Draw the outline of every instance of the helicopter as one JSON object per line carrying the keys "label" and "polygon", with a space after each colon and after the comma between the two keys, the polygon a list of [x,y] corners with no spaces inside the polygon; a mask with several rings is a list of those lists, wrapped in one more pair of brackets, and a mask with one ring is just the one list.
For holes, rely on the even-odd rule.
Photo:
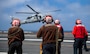
{"label": "helicopter", "polygon": [[[41,16],[40,13],[42,12],[38,12],[31,7],[30,5],[25,5],[33,11],[32,13],[30,12],[15,12],[17,13],[21,14],[19,13],[26,14],[36,14],[33,16],[27,17],[26,20],[21,21],[21,24],[25,24],[30,23],[40,22],[44,23],[44,17],[46,16]],[[51,12],[62,11],[59,9],[58,10],[48,11]]]}

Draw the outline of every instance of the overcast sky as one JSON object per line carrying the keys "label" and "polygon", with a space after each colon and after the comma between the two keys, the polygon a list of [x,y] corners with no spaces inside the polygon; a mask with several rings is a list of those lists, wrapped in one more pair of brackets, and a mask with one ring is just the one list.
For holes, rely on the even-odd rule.
{"label": "overcast sky", "polygon": [[[90,31],[90,0],[0,0],[0,30],[8,30],[9,28],[10,26],[11,28],[11,23],[10,25],[11,20],[10,16],[13,16],[20,19],[21,21],[26,19],[27,17],[33,15],[31,14],[17,14],[14,12],[31,12],[33,11],[26,6],[27,4],[31,6],[31,7],[37,11],[41,12],[42,13],[46,11],[50,11],[58,9],[61,9],[61,11],[55,12],[51,12],[46,14],[51,14],[53,16],[54,20],[57,19],[59,19],[61,23],[61,26],[62,24],[64,30],[67,31],[72,31],[73,27],[75,24],[75,20],[79,18],[80,19],[81,19],[83,24],[85,25],[87,30]],[[42,23],[31,23],[29,24],[25,24],[20,26],[25,30],[36,30],[36,31],[44,24]]]}

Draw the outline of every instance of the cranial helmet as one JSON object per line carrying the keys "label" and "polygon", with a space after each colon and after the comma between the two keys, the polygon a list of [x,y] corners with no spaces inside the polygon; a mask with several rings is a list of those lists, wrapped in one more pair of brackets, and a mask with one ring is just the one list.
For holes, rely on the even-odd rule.
{"label": "cranial helmet", "polygon": [[46,15],[44,19],[44,22],[48,23],[52,23],[53,21],[53,17],[50,15]]}
{"label": "cranial helmet", "polygon": [[12,26],[20,26],[20,20],[18,19],[13,19],[12,24],[11,22]]}
{"label": "cranial helmet", "polygon": [[60,21],[59,20],[55,20],[54,23],[56,24],[60,24]]}
{"label": "cranial helmet", "polygon": [[82,24],[82,21],[79,19],[77,19],[76,22],[76,24]]}

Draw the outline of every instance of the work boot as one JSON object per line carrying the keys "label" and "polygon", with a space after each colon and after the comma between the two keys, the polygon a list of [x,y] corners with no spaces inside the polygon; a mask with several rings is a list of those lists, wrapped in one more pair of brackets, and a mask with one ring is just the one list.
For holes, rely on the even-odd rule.
{"label": "work boot", "polygon": [[90,49],[85,49],[86,52],[90,51],[88,50]]}

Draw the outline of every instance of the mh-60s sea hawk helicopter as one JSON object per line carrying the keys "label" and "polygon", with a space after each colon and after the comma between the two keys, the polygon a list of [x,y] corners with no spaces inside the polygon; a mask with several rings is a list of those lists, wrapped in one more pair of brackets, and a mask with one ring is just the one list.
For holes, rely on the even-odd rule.
{"label": "mh-60s sea hawk helicopter", "polygon": [[[34,13],[28,12],[16,12],[16,13],[29,14],[36,14],[33,16],[27,17],[26,20],[21,21],[21,24],[33,23],[38,22],[43,22],[44,23],[43,19],[44,19],[45,16],[41,16],[40,13],[42,12],[38,12],[34,10],[31,6],[27,5],[25,6],[29,7],[33,12]],[[48,11],[51,12],[62,11],[59,9],[58,10]]]}

